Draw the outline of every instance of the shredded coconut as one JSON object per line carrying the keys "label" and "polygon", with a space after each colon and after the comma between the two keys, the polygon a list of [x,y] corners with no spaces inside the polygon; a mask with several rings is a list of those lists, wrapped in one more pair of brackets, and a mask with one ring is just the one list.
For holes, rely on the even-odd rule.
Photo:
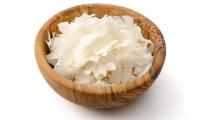
{"label": "shredded coconut", "polygon": [[151,65],[153,61],[153,57],[148,47],[149,44],[152,44],[150,40],[145,39],[142,34],[140,27],[135,24],[133,18],[128,16],[105,16],[101,18],[97,18],[94,14],[90,15],[85,13],[81,16],[76,18],[71,22],[63,22],[58,24],[59,29],[60,33],[48,38],[47,44],[50,50],[50,54],[46,56],[49,63],[53,65],[56,72],[65,77],[72,80],[76,83],[98,86],[106,86],[115,85],[128,82],[129,80],[133,80],[147,71]]}

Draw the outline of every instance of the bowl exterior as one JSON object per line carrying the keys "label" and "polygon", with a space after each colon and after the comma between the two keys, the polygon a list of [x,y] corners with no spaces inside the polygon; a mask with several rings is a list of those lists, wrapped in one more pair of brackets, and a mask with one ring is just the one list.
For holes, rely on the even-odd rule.
{"label": "bowl exterior", "polygon": [[[147,18],[140,14],[135,11],[122,7],[113,5],[103,4],[88,4],[84,5],[81,5],[70,8],[63,11],[55,15],[46,22],[42,27],[38,33],[35,43],[35,55],[38,66],[43,76],[47,82],[57,93],[65,98],[70,101],[77,104],[86,106],[94,108],[111,108],[120,106],[124,105],[128,103],[146,91],[152,84],[155,80],[159,74],[161,70],[164,63],[166,52],[166,48],[164,39],[162,34],[156,25]],[[108,87],[91,87],[83,85],[76,84],[72,82],[72,81],[62,77],[56,73],[48,63],[46,59],[46,56],[49,52],[48,48],[46,44],[46,40],[48,39],[48,32],[52,33],[53,32],[58,32],[57,24],[64,21],[72,21],[75,17],[80,15],[85,12],[91,14],[96,14],[97,17],[101,17],[106,14],[109,15],[115,15],[119,16],[124,15],[128,15],[134,18],[134,21],[141,27],[141,31],[144,37],[153,41],[154,46],[152,52],[154,57],[154,61],[148,72],[143,75],[137,79],[124,84]]]}

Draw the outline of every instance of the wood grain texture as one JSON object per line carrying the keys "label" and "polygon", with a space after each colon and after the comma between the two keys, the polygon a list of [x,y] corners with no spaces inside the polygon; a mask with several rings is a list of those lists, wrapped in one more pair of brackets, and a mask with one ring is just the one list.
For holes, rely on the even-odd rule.
{"label": "wood grain texture", "polygon": [[[105,4],[87,4],[73,7],[65,10],[55,15],[48,20],[42,27],[38,33],[35,43],[35,56],[40,70],[45,79],[52,88],[59,94],[70,101],[78,104],[90,107],[97,108],[111,108],[121,106],[129,102],[146,91],[152,84],[155,80],[159,74],[161,70],[164,63],[166,52],[166,48],[164,39],[162,34],[156,25],[148,19],[135,11],[128,9],[123,7]],[[133,17],[135,22],[141,27],[142,33],[145,38],[152,40],[154,45],[153,52],[154,59],[153,63],[148,72],[147,72],[142,76],[135,80],[130,81],[124,84],[108,87],[93,87],[84,85],[76,84],[72,81],[63,77],[56,73],[48,63],[46,57],[45,57],[49,52],[48,48],[45,42],[47,39],[47,32],[59,32],[57,24],[64,21],[72,21],[76,16],[80,16],[86,12],[92,14],[96,14],[100,18],[106,14],[109,15],[118,15],[116,16],[128,15]]]}

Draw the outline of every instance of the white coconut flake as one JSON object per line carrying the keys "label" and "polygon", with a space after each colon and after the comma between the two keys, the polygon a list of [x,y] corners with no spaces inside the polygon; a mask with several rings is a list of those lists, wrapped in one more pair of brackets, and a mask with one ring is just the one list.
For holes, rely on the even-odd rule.
{"label": "white coconut flake", "polygon": [[47,44],[51,52],[46,56],[49,63],[53,65],[56,72],[65,77],[72,80],[76,83],[81,84],[97,86],[110,86],[125,83],[131,80],[134,80],[143,74],[148,71],[153,61],[153,57],[148,45],[153,43],[149,40],[145,39],[142,34],[140,27],[135,24],[133,18],[129,16],[105,16],[101,18],[97,18],[94,14],[90,15],[85,13],[81,16],[75,18],[75,20],[69,23],[67,22],[63,22],[58,24],[59,30],[62,33],[58,33],[52,37],[48,37]]}

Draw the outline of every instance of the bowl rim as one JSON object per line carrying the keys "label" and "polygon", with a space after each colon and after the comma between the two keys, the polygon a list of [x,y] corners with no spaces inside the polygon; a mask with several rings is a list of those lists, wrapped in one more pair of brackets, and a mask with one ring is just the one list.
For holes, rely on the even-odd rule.
{"label": "bowl rim", "polygon": [[124,92],[130,91],[137,88],[144,87],[144,84],[148,84],[150,79],[148,79],[147,74],[150,74],[150,72],[154,72],[154,75],[150,77],[153,79],[153,82],[157,77],[161,70],[164,64],[166,53],[166,47],[164,38],[158,27],[152,22],[152,23],[160,33],[162,38],[162,46],[164,47],[164,51],[161,53],[159,54],[163,54],[160,56],[162,57],[160,62],[159,69],[152,71],[154,64],[156,64],[154,61],[160,57],[159,55],[157,56],[155,56],[154,60],[151,66],[147,72],[136,79],[135,80],[131,80],[125,83],[117,85],[111,86],[90,86],[82,84],[78,84],[60,75],[53,70],[47,61],[43,51],[42,53],[41,49],[43,49],[43,45],[45,44],[41,38],[42,34],[44,34],[44,28],[48,27],[47,26],[47,23],[52,22],[53,19],[55,19],[55,15],[56,16],[64,12],[66,12],[75,9],[79,9],[79,7],[95,6],[99,6],[103,7],[107,6],[108,7],[114,7],[120,9],[127,10],[136,14],[150,21],[150,20],[141,14],[131,9],[116,5],[109,4],[95,3],[93,4],[84,4],[75,6],[61,11],[52,16],[51,18],[46,21],[39,31],[36,38],[35,43],[34,49],[35,51],[35,56],[38,66],[40,69],[40,71],[49,77],[55,82],[61,85],[63,85],[69,89],[83,93],[92,94],[118,94]]}

